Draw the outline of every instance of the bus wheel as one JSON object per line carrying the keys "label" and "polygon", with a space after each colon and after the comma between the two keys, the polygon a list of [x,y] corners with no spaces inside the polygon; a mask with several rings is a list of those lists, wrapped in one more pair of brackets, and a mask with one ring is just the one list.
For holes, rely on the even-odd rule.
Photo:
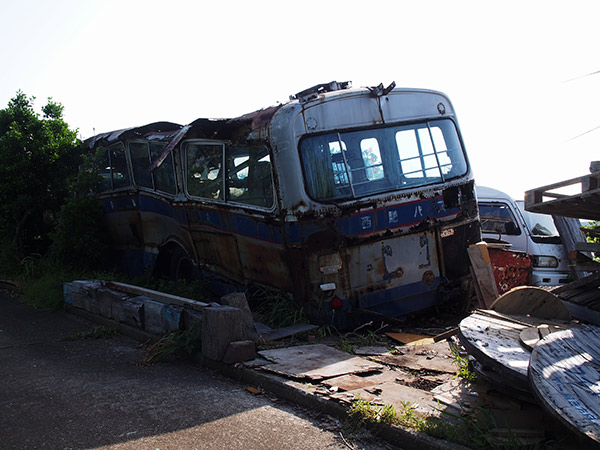
{"label": "bus wheel", "polygon": [[182,248],[178,246],[173,252],[170,259],[169,278],[176,281],[183,280],[191,281],[191,280],[195,279],[195,269],[191,260]]}

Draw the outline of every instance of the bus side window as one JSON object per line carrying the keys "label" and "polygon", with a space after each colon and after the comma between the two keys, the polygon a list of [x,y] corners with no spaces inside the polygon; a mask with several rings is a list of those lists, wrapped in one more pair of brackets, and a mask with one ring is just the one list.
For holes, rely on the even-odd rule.
{"label": "bus side window", "polygon": [[109,153],[107,149],[101,148],[100,153],[99,151],[98,170],[99,176],[101,177],[100,190],[102,192],[110,191],[112,189],[111,172],[110,164]]}
{"label": "bus side window", "polygon": [[113,185],[113,189],[129,186],[130,182],[126,159],[123,145],[116,145],[109,148]]}
{"label": "bus side window", "polygon": [[252,205],[264,207],[272,207],[274,198],[270,157],[265,147],[229,147],[227,150],[227,200]]}
{"label": "bus side window", "polygon": [[134,181],[136,185],[153,189],[152,175],[147,170],[150,165],[150,160],[149,155],[148,144],[144,142],[129,142],[129,149]]}
{"label": "bus side window", "polygon": [[222,167],[224,146],[221,144],[190,143],[186,145],[186,187],[188,194],[192,196],[213,199],[224,200]]}
{"label": "bus side window", "polygon": [[[172,153],[169,153],[163,161],[160,166],[153,171],[154,182],[156,190],[172,194],[176,194],[176,185],[174,173],[173,158]],[[160,156],[165,146],[164,144],[150,142],[150,156],[152,162]]]}

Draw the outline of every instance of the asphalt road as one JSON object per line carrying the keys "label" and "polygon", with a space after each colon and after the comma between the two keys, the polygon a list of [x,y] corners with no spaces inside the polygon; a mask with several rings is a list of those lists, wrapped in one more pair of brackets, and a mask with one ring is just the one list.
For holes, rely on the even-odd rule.
{"label": "asphalt road", "polygon": [[95,340],[60,340],[77,332],[91,330],[95,325],[71,314],[40,311],[21,304],[7,293],[0,293],[0,449],[161,449],[390,449],[389,445],[367,436],[351,437],[331,417],[305,410],[265,394],[253,395],[246,388],[209,370],[190,363],[180,361],[151,365],[140,364],[147,352],[137,341],[124,336]]}

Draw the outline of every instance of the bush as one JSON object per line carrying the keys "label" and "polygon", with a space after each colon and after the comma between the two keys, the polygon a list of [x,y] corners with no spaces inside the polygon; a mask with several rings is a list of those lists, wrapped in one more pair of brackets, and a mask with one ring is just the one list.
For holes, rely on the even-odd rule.
{"label": "bush", "polygon": [[71,269],[95,269],[104,268],[107,260],[108,242],[107,235],[103,225],[103,212],[99,199],[85,197],[87,198],[70,198],[61,208],[60,217],[58,225],[52,236],[53,241],[51,249],[51,253],[58,263],[64,267]]}

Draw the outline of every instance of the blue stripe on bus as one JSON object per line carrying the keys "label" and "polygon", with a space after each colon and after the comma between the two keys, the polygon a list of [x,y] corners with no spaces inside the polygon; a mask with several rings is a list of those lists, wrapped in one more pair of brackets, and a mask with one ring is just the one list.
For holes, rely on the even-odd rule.
{"label": "blue stripe on bus", "polygon": [[[242,235],[264,241],[280,244],[284,243],[284,236],[279,226],[269,224],[264,221],[243,215],[207,209],[199,209],[188,206],[174,207],[167,201],[142,195],[103,199],[103,204],[105,212],[131,211],[137,209],[141,211],[157,213],[174,219],[184,226],[189,225],[192,229],[200,225],[207,226],[214,229]],[[457,214],[460,208],[444,209],[442,196],[431,199],[414,201],[407,203],[354,214],[336,219],[333,223],[338,232],[348,237],[365,235],[375,232],[408,227],[419,223],[426,219],[436,219]],[[294,222],[285,222],[284,227],[285,241],[292,245],[302,244],[314,233],[326,230],[331,226],[314,220],[308,223]]]}
{"label": "blue stripe on bus", "polygon": [[410,284],[375,292],[359,295],[358,300],[358,304],[360,308],[391,316],[400,316],[432,306],[438,302],[439,298],[439,289],[440,279],[438,276],[431,286],[425,286],[422,282],[418,282]]}

